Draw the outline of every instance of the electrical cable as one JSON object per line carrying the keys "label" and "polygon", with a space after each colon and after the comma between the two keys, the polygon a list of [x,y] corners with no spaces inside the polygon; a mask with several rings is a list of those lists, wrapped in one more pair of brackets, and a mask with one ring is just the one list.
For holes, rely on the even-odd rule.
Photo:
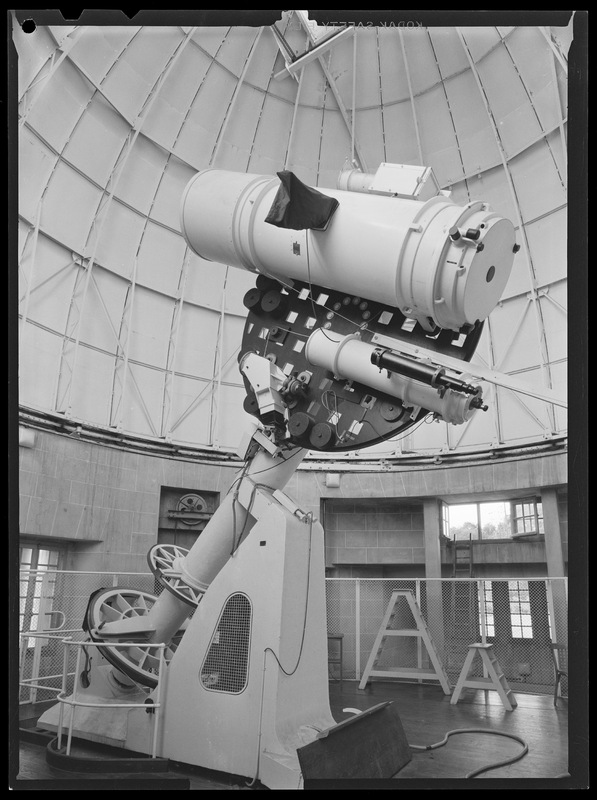
{"label": "electrical cable", "polygon": [[250,788],[257,783],[260,768],[261,746],[262,727],[263,713],[266,664],[266,654],[264,650],[263,657],[262,680],[261,684],[260,709],[258,731],[257,754],[257,762],[254,776],[250,782],[245,782],[246,787]]}
{"label": "electrical cable", "polygon": [[[308,233],[305,239],[306,243],[306,258],[309,293],[314,317],[317,317],[313,297],[311,276],[310,267],[310,258],[308,244]],[[334,397],[334,401],[335,409],[330,409],[327,404],[325,398],[326,392],[322,397],[322,402],[327,411],[333,415],[338,415],[338,406],[336,393],[332,391],[331,393]],[[372,428],[374,432],[382,441],[397,440],[392,437],[384,436],[378,432],[369,420],[363,419],[362,421],[367,423]],[[353,325],[357,330],[361,330],[367,323],[358,326],[356,323],[340,314],[338,316]],[[328,340],[333,341],[327,334],[325,328],[321,327],[319,330],[325,335]],[[334,424],[336,435],[339,439],[337,421]],[[429,415],[426,415],[420,422],[425,422]],[[410,428],[409,433],[413,432]],[[326,304],[323,304],[324,309]]]}
{"label": "electrical cable", "polygon": [[309,546],[307,560],[307,575],[306,588],[305,607],[301,641],[296,663],[291,671],[285,670],[273,648],[267,647],[264,649],[264,653],[268,651],[271,652],[280,669],[285,675],[290,676],[294,674],[298,668],[301,660],[304,646],[307,623],[307,619],[309,603],[309,593],[311,569],[310,570],[312,545],[313,525],[313,514],[309,512],[309,522],[310,526],[309,535]]}
{"label": "electrical cable", "polygon": [[[313,316],[317,319],[317,314],[313,297],[313,285],[311,280],[310,261],[310,256],[308,242],[308,230],[305,237],[306,249],[306,259],[307,273],[309,292],[309,296],[312,306]],[[352,320],[336,312],[335,313],[342,319],[351,324],[358,330],[361,330],[366,323],[359,325]],[[329,341],[335,341],[326,332],[325,326],[318,328]],[[326,308],[325,302],[321,307]]]}
{"label": "electrical cable", "polygon": [[[289,444],[289,445],[282,449],[297,451],[285,458],[280,455],[281,460],[285,462],[288,461],[296,455],[302,452],[303,448],[298,448],[294,445]],[[229,493],[237,482],[240,482],[244,477],[248,467],[248,462],[242,468],[238,476],[234,479],[228,492]],[[270,466],[251,473],[248,477],[251,478],[252,476],[262,474],[279,467],[279,462]]]}
{"label": "electrical cable", "polygon": [[[311,278],[309,242],[309,232],[307,231],[305,237],[307,281],[310,302],[314,319],[318,316],[313,295],[313,286]],[[358,331],[363,329],[383,313],[381,309],[372,320],[368,320],[359,325],[353,320],[334,310],[335,315],[354,327]],[[398,441],[402,438],[391,434],[387,435],[381,434],[368,419],[363,418],[361,422],[368,424],[381,442]],[[423,423],[430,424],[435,420],[430,411],[422,419],[417,426],[408,428],[404,435],[405,436],[413,432]],[[295,288],[291,283],[286,283],[278,277],[268,275],[274,280],[291,292],[300,295],[300,291]],[[335,411],[328,406],[324,397],[323,405],[333,418],[337,411],[337,398],[335,395]],[[308,340],[311,334],[303,334],[293,330],[293,334],[302,339]],[[318,330],[330,341],[334,341],[327,333],[325,327],[321,326]],[[334,426],[337,438],[341,441],[336,420]],[[325,309],[332,310],[322,302],[321,307]],[[266,351],[269,338],[269,334],[266,343]]]}
{"label": "electrical cable", "polygon": [[[251,495],[248,506],[246,509],[246,515],[240,532],[233,543],[233,547],[230,554],[232,557],[238,548],[244,536],[247,526],[249,517],[250,517],[257,489],[260,488],[264,488],[271,489],[271,487],[266,487],[265,485],[253,484]],[[235,516],[234,530],[236,531],[236,518]]]}
{"label": "electrical cable", "polygon": [[[336,316],[351,325],[357,330],[361,330],[367,325],[375,319],[375,317],[360,324],[332,309],[323,302],[320,307],[329,311],[333,311]],[[310,275],[310,258],[307,243],[307,284],[309,288],[309,297],[311,304],[314,318],[318,317],[313,298],[312,283]],[[263,274],[280,284],[289,291],[299,296],[301,292],[291,284],[284,282],[280,277],[269,275],[264,272]],[[293,330],[293,334],[300,338],[308,339],[311,334],[303,334]],[[331,341],[331,337],[326,333],[326,328],[322,327],[318,329]],[[381,316],[383,309],[378,312],[377,317]]]}
{"label": "electrical cable", "polygon": [[[255,495],[256,489],[259,488],[271,491],[272,487],[262,483],[258,484],[251,480],[253,476],[265,473],[279,466],[279,464],[275,464],[247,475],[248,469],[250,462],[246,462],[238,474],[234,479],[229,489],[227,494],[232,493],[232,513],[233,517],[232,536],[232,540],[230,556],[233,556],[241,542],[245,532]],[[237,537],[237,527],[236,506],[241,482],[246,476],[253,483],[253,487],[248,509],[241,531]],[[290,454],[287,458],[282,457],[284,463],[294,456]],[[298,455],[301,451],[301,448],[292,448]]]}
{"label": "electrical cable", "polygon": [[307,625],[307,619],[309,603],[309,593],[311,569],[310,567],[311,561],[312,540],[313,528],[313,513],[308,513],[310,527],[309,534],[309,547],[307,561],[307,580],[306,589],[305,608],[301,641],[297,661],[292,671],[286,671],[283,667],[277,655],[273,649],[269,647],[264,648],[263,655],[263,664],[261,694],[259,726],[257,764],[255,775],[250,782],[245,782],[245,785],[250,788],[255,785],[258,779],[261,748],[261,738],[265,681],[266,663],[266,655],[268,651],[272,654],[277,663],[279,668],[285,675],[290,676],[296,672],[301,661],[304,644]]}
{"label": "electrical cable", "polygon": [[305,233],[306,259],[307,272],[309,291],[309,296],[311,303],[313,315],[317,319],[317,314],[313,297],[312,284],[311,277],[310,264],[309,241],[309,232],[308,229]]}
{"label": "electrical cable", "polygon": [[[230,552],[231,557],[235,553],[243,538],[254,501],[257,489],[261,489],[269,492],[273,492],[273,488],[267,484],[261,483],[257,483],[252,480],[253,476],[264,473],[279,466],[279,464],[275,464],[263,469],[248,474],[249,461],[244,466],[240,473],[234,480],[228,492],[232,492],[234,487],[232,507],[233,519],[233,541],[232,548]],[[253,484],[251,495],[247,509],[247,513],[240,533],[236,537],[236,517],[235,506],[240,488],[240,482],[246,477]],[[287,462],[292,456],[282,460]],[[297,449],[297,455],[301,449]]]}
{"label": "electrical cable", "polygon": [[89,654],[88,649],[84,646],[82,646],[82,650],[85,658],[85,665],[80,675],[81,684],[84,688],[88,688],[90,685],[90,681],[89,674],[91,669],[91,665],[93,658]]}
{"label": "electrical cable", "polygon": [[[327,390],[322,393],[321,400],[323,405],[326,410],[331,415],[329,421],[333,421],[336,436],[339,440],[340,438],[338,431],[338,422],[340,415],[338,408],[338,398],[334,390]],[[334,407],[330,408],[326,399],[328,395],[332,395],[334,402]]]}
{"label": "electrical cable", "polygon": [[447,732],[443,740],[430,745],[409,745],[412,750],[423,751],[427,751],[436,749],[446,744],[450,736],[460,734],[481,733],[500,736],[512,739],[520,743],[523,747],[522,751],[514,756],[505,760],[481,767],[466,774],[465,778],[473,778],[483,773],[515,762],[521,759],[528,751],[528,745],[522,738],[516,735],[499,731],[495,731],[479,728],[465,728],[463,729],[455,729]]}
{"label": "electrical cable", "polygon": [[232,528],[232,543],[230,552],[230,556],[233,556],[238,546],[238,541],[236,535],[237,526],[236,509],[236,505],[240,486],[238,486],[233,495],[232,502],[232,510],[233,521]]}

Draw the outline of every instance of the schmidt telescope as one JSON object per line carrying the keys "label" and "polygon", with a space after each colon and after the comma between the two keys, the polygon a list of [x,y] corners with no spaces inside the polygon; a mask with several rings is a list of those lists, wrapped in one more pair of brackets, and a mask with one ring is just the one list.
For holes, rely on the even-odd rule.
{"label": "schmidt telescope", "polygon": [[[76,700],[61,698],[61,702],[87,704],[85,714],[77,714],[75,735],[213,770],[250,777],[271,788],[300,788],[308,778],[384,778],[397,773],[412,757],[394,704],[381,704],[338,725],[329,708],[323,525],[282,491],[307,453],[354,451],[393,437],[429,415],[458,426],[486,408],[478,380],[468,370],[486,319],[503,295],[517,249],[513,224],[479,201],[460,206],[439,190],[430,169],[383,163],[374,175],[351,170],[341,174],[338,190],[313,189],[288,172],[263,177],[208,168],[188,183],[181,202],[181,228],[190,247],[203,259],[255,272],[255,286],[244,295],[247,317],[239,353],[239,367],[246,391],[244,408],[253,418],[253,431],[239,448],[240,470],[228,493],[190,550],[167,544],[157,544],[148,552],[148,564],[160,589],[159,596],[118,586],[99,589],[90,596],[84,624],[92,657],[77,677]],[[56,706],[39,719],[40,727],[61,725]],[[377,744],[385,759],[373,757],[361,747],[363,740]]]}
{"label": "schmidt telescope", "polygon": [[[245,329],[241,366],[247,390],[246,409],[266,423],[275,420],[297,444],[321,450],[355,449],[408,427],[429,412],[450,424],[462,424],[484,406],[480,387],[460,378],[460,373],[429,360],[429,351],[468,362],[477,346],[484,321],[502,297],[517,249],[513,224],[479,201],[460,206],[439,190],[431,169],[383,163],[374,175],[351,169],[340,174],[337,190],[313,190],[289,172],[267,177],[209,169],[198,173],[188,184],[181,203],[181,226],[189,245],[202,258],[257,273],[257,287],[246,296],[250,329]],[[258,387],[250,381],[256,370],[254,354],[269,359],[268,375],[283,400],[264,405],[262,374]],[[412,355],[414,345],[427,353],[423,358]]]}

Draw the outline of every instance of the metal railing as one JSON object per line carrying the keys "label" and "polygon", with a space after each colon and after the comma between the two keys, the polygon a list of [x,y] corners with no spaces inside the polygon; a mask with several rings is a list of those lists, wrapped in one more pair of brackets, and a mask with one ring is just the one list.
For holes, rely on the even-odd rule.
{"label": "metal railing", "polygon": [[[40,674],[40,648],[51,640],[59,644],[64,640],[65,634],[82,635],[81,629],[66,630],[61,628],[44,631],[28,631],[20,633],[19,672],[19,686],[23,689],[28,689],[29,693],[20,698],[20,703],[35,703],[37,699],[37,691],[41,690],[57,695],[60,691],[60,687],[48,685],[47,682],[62,680],[64,676],[63,672],[52,674]],[[27,666],[27,650],[33,647],[33,662],[30,677],[25,677],[24,672]],[[75,671],[67,672],[66,677],[73,679]],[[31,640],[35,641],[32,647]]]}
{"label": "metal railing", "polygon": [[[62,687],[56,698],[60,704],[57,731],[57,749],[62,751],[62,743],[65,727],[68,728],[65,754],[70,757],[71,751],[76,708],[82,707],[93,708],[141,708],[148,709],[146,702],[93,702],[80,695],[77,680],[71,694],[68,688],[68,665],[71,647],[77,648],[75,674],[79,675],[81,671],[81,659],[83,651],[90,647],[102,647],[104,643],[91,641],[75,642],[68,638],[62,638],[64,649],[62,679]],[[151,758],[157,758],[157,749],[159,728],[161,720],[162,696],[162,679],[165,663],[164,652],[167,645],[154,643],[146,645],[136,643],[118,642],[120,648],[127,648],[159,650],[159,673],[157,677],[157,682],[152,699],[151,711],[154,723],[152,741]],[[65,726],[64,719],[65,705],[71,708],[67,727]]]}
{"label": "metal railing", "polygon": [[[19,704],[42,702],[53,699],[60,690],[60,681],[62,666],[62,648],[61,641],[68,633],[83,638],[83,622],[90,595],[99,588],[114,587],[133,588],[155,594],[161,592],[161,587],[156,587],[154,576],[150,573],[123,573],[85,572],[61,570],[20,570],[20,583],[23,591],[41,583],[41,595],[32,597],[20,596],[22,610],[38,610],[35,621],[37,628],[21,632],[19,675],[20,686]],[[59,620],[59,625],[41,627],[42,619]],[[28,617],[25,621],[28,627],[31,621]]]}
{"label": "metal railing", "polygon": [[[491,643],[506,677],[514,691],[549,695],[553,692],[554,676],[550,642],[566,643],[568,638],[567,579],[529,578],[524,580],[440,579],[394,579],[328,578],[326,582],[327,628],[330,635],[343,635],[343,678],[348,681],[361,679],[393,591],[410,591],[414,597],[452,685],[456,683],[470,644],[477,642]],[[50,610],[59,612],[65,628],[59,630],[27,631],[22,633],[20,686],[22,702],[32,702],[30,695],[34,690],[38,701],[54,697],[62,689],[55,684],[63,662],[59,644],[66,632],[83,636],[82,625],[90,594],[98,588],[119,587],[159,594],[161,590],[151,573],[100,573],[57,571]],[[405,643],[390,636],[379,657],[380,664],[425,668],[429,657],[419,637],[413,636]],[[405,610],[397,608],[401,628],[413,625]],[[71,677],[77,671],[69,663],[68,673]],[[36,645],[29,646],[33,637]]]}
{"label": "metal railing", "polygon": [[[457,681],[470,645],[478,642],[491,644],[506,678],[515,691],[548,695],[553,691],[554,677],[550,643],[559,639],[567,642],[567,579],[484,580],[474,579],[328,579],[326,581],[328,634],[343,634],[344,678],[360,681],[394,591],[410,592],[421,612],[432,642],[452,685]],[[387,637],[377,654],[378,667],[426,668],[430,661],[421,637],[413,636],[406,641],[400,637]],[[396,603],[394,619],[395,627],[408,630],[417,626],[407,605]]]}

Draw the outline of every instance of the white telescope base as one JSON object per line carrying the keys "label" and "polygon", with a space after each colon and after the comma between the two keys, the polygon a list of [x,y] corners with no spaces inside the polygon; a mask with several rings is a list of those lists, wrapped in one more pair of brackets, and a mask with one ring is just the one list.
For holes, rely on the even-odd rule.
{"label": "white telescope base", "polygon": [[[271,788],[297,788],[302,784],[296,748],[313,741],[318,731],[335,724],[329,708],[323,530],[318,522],[302,521],[274,501],[260,517],[245,541],[214,580],[197,609],[169,667],[165,693],[160,752],[163,757],[258,780]],[[234,594],[247,597],[250,610],[246,682],[240,691],[223,691],[204,685],[210,678],[201,678],[202,667],[224,606]],[[127,746],[137,750],[136,726],[132,724]],[[144,713],[131,713],[131,722]]]}
{"label": "white telescope base", "polygon": [[[314,741],[318,732],[336,724],[329,707],[323,529],[317,521],[301,518],[272,500],[249,534],[212,583],[195,612],[164,676],[157,756],[258,781],[271,789],[301,788],[303,783],[296,749]],[[133,752],[150,753],[157,714],[148,714],[146,708],[112,710],[118,721],[102,710],[91,721],[91,708],[84,726],[97,740],[108,741],[117,729],[118,744]],[[243,611],[240,621],[224,609],[239,609],[238,600]],[[93,679],[90,689],[97,692],[98,683]],[[75,728],[74,735],[90,736]],[[229,667],[233,678],[224,678]],[[126,734],[122,740],[124,719]]]}
{"label": "white telescope base", "polygon": [[[80,703],[89,703],[94,705],[71,705],[67,703],[51,706],[38,720],[37,727],[53,732],[58,732],[61,723],[64,741],[66,740],[71,720],[74,714],[73,735],[78,738],[115,747],[124,748],[127,734],[129,709],[118,706],[127,703],[143,705],[148,696],[146,692],[135,686],[127,690],[117,688],[111,678],[113,667],[105,662],[99,654],[94,653],[91,670],[88,675],[90,684],[86,689],[79,684],[75,695],[71,695],[68,699]],[[62,723],[59,717],[62,704]]]}

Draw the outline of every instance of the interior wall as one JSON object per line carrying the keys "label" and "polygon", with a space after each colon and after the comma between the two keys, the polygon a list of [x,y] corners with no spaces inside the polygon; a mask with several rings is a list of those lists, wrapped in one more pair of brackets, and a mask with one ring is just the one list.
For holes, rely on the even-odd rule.
{"label": "interior wall", "polygon": [[[418,527],[417,514],[422,513],[424,501],[429,498],[455,503],[511,499],[526,496],[541,496],[549,488],[557,489],[557,508],[553,518],[545,518],[546,535],[561,541],[564,570],[567,562],[568,541],[567,458],[565,451],[550,454],[496,459],[481,459],[474,463],[409,465],[373,472],[354,471],[337,473],[336,488],[327,486],[325,474],[313,473],[302,478],[296,488],[304,502],[308,497],[313,504],[324,498],[324,520],[326,532],[326,563],[330,577],[426,577],[424,530]],[[482,544],[483,550],[475,553],[475,574],[481,577],[534,577],[555,575],[548,567],[544,542],[539,540]],[[450,577],[452,556],[445,545],[442,549],[442,576]],[[394,524],[394,530],[390,531],[384,526]]]}
{"label": "interior wall", "polygon": [[[325,528],[327,577],[410,578],[434,577],[425,548],[424,506],[421,500],[386,498],[382,500],[368,501],[364,499],[345,500],[335,499],[324,501],[322,516]],[[549,575],[545,544],[542,536],[530,541],[513,540],[475,541],[473,545],[473,576],[480,578],[545,577]],[[567,562],[567,495],[563,493],[557,497],[557,520],[545,516],[546,532],[562,538],[563,560]],[[452,577],[454,553],[447,538],[441,536],[441,577]],[[537,486],[537,494],[541,498],[541,488]],[[480,496],[477,501],[486,500]]]}
{"label": "interior wall", "polygon": [[425,562],[423,502],[419,501],[397,501],[389,498],[385,501],[349,500],[332,499],[325,501],[323,517],[326,535],[326,561],[328,568],[334,568],[333,577],[350,576],[352,571],[345,568],[354,565],[374,567],[368,573],[377,572],[376,577],[390,577],[384,567],[401,566],[417,565],[419,572]]}
{"label": "interior wall", "polygon": [[[47,431],[30,431],[26,446],[19,447],[20,533],[24,536],[69,543],[66,568],[82,570],[147,572],[146,552],[157,542],[160,522],[160,496],[162,487],[177,487],[180,491],[215,492],[222,498],[229,489],[241,465],[224,466],[134,452]],[[376,536],[391,551],[378,554],[378,561],[362,563],[365,572],[385,566],[422,569],[424,565],[421,550],[423,546],[422,499],[478,495],[478,500],[505,493],[535,492],[543,487],[565,487],[567,459],[564,451],[552,454],[475,464],[411,465],[376,472],[350,471],[338,473],[337,487],[326,485],[328,472],[307,464],[293,475],[284,491],[304,510],[321,519],[321,499],[349,503],[342,519],[352,516],[349,540],[356,543],[359,504],[376,504],[375,516]],[[567,540],[567,503],[559,503],[562,537]],[[391,526],[396,521],[402,526],[395,545],[391,543]],[[389,506],[399,501],[400,512]]]}
{"label": "interior wall", "polygon": [[146,556],[149,549],[157,543],[160,524],[160,497],[162,487],[177,487],[181,493],[193,491],[226,494],[239,468],[221,468],[199,463],[142,454],[119,448],[105,446],[50,432],[35,431],[34,447],[19,447],[20,487],[20,533],[27,536],[63,540],[70,544],[66,567],[78,570],[148,572]]}

